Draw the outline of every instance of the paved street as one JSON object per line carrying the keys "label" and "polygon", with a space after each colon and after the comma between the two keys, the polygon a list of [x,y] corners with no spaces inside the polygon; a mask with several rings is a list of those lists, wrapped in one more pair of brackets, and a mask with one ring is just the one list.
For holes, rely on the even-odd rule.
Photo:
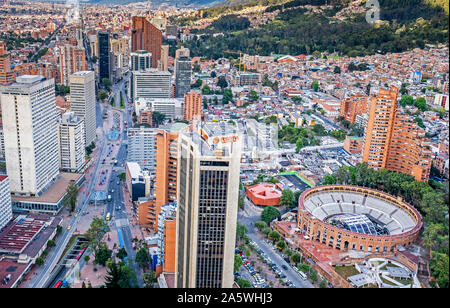
{"label": "paved street", "polygon": [[[250,205],[246,197],[245,200],[245,205],[244,210],[239,210],[238,215],[238,222],[245,225],[248,230],[248,234],[249,238],[255,242],[259,247],[280,269],[286,276],[286,278],[294,283],[296,287],[301,288],[313,288],[313,285],[306,280],[303,280],[285,260],[272,248],[270,244],[265,241],[265,237],[261,234],[259,234],[257,230],[254,226],[254,222],[259,221],[261,213],[254,209],[254,207]],[[287,269],[282,269],[282,265],[287,266]]]}

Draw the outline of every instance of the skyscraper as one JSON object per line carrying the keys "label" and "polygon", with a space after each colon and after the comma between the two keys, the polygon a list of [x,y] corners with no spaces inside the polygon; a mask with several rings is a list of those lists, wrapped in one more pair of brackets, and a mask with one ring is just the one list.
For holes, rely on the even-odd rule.
{"label": "skyscraper", "polygon": [[131,54],[131,71],[146,71],[150,69],[151,67],[152,58],[152,54],[145,50],[139,50],[132,53]]}
{"label": "skyscraper", "polygon": [[142,127],[128,129],[127,133],[128,137],[127,158],[128,162],[134,162],[139,164],[140,168],[144,170],[148,170],[150,174],[154,174],[155,170],[155,142],[156,128],[148,128],[141,126]]}
{"label": "skyscraper", "polygon": [[76,72],[86,70],[87,66],[85,59],[85,51],[83,47],[78,47],[68,44],[61,46],[60,50],[60,54],[59,61],[60,59],[59,72],[62,85],[68,86],[70,81],[69,80],[70,75]]}
{"label": "skyscraper", "polygon": [[138,50],[144,50],[149,51],[152,55],[152,68],[158,68],[158,63],[161,59],[162,32],[149,21],[148,21],[146,17],[132,16],[132,42],[131,51],[134,52]]}
{"label": "skyscraper", "polygon": [[184,105],[183,120],[188,121],[196,120],[200,120],[201,119],[202,111],[202,94],[199,92],[193,90],[188,93],[185,94]]}
{"label": "skyscraper", "polygon": [[12,213],[12,208],[11,195],[9,179],[7,175],[0,175],[0,230],[11,220],[13,216]]}
{"label": "skyscraper", "polygon": [[16,78],[16,83],[6,86],[0,86],[0,99],[2,106],[6,164],[12,193],[25,196],[34,196],[38,195],[51,185],[54,180],[59,176],[58,138],[57,133],[57,114],[55,98],[55,85],[53,79],[48,80],[38,75],[25,75]]}
{"label": "skyscraper", "polygon": [[99,32],[98,35],[98,48],[99,74],[99,78],[100,82],[103,78],[106,78],[111,79],[110,64],[110,50],[109,33],[107,32]]}
{"label": "skyscraper", "polygon": [[156,69],[151,69],[148,71],[143,72],[137,71],[133,72],[130,86],[131,96],[133,102],[139,98],[171,98],[171,74],[166,71],[159,71]]}
{"label": "skyscraper", "polygon": [[74,112],[78,116],[84,119],[84,123],[85,141],[87,147],[96,140],[96,108],[95,85],[95,75],[93,71],[80,71],[70,76],[70,110]]}
{"label": "skyscraper", "polygon": [[10,84],[8,83],[14,82],[16,74],[15,73],[11,68],[10,60],[10,56],[7,52],[6,44],[4,42],[0,41],[0,85]]}
{"label": "skyscraper", "polygon": [[368,163],[368,166],[377,170],[382,168],[411,175],[418,181],[427,181],[430,172],[431,164],[431,152],[429,140],[425,139],[425,131],[419,127],[411,118],[398,107],[397,102],[398,89],[393,87],[389,90],[383,89],[379,89],[377,95],[370,97],[367,123],[365,131],[364,143],[362,157],[362,161]]}
{"label": "skyscraper", "polygon": [[192,70],[191,67],[191,57],[182,56],[175,59],[175,97],[182,97],[191,90],[191,85],[190,87]]}
{"label": "skyscraper", "polygon": [[177,209],[177,239],[175,269],[175,288],[231,288],[233,283],[233,272],[238,202],[241,146],[241,138],[235,128],[228,126],[224,122],[218,123],[197,124],[190,130],[180,133],[178,145]]}
{"label": "skyscraper", "polygon": [[68,112],[63,114],[58,127],[59,147],[60,163],[60,167],[63,171],[78,172],[82,169],[85,163],[86,152],[85,151],[85,143],[84,120],[73,112]]}

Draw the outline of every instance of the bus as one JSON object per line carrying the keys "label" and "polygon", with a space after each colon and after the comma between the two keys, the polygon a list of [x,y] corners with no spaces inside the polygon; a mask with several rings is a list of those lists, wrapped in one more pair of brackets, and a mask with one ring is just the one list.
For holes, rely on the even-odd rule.
{"label": "bus", "polygon": [[106,218],[107,221],[109,221],[111,217],[110,213],[108,211]]}
{"label": "bus", "polygon": [[61,280],[59,281],[55,284],[53,288],[60,288],[62,284],[62,281]]}
{"label": "bus", "polygon": [[79,260],[82,255],[86,249],[87,248],[82,248],[80,252],[75,259],[78,260]]}
{"label": "bus", "polygon": [[112,198],[111,195],[108,195],[107,200],[109,202],[111,202]]}

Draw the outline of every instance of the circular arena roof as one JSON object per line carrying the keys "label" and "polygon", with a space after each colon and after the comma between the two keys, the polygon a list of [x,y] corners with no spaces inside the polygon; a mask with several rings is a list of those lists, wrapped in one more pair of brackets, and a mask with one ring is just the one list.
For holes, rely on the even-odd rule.
{"label": "circular arena roof", "polygon": [[299,211],[326,224],[344,229],[348,232],[360,234],[366,234],[370,236],[402,236],[416,232],[420,229],[422,225],[421,216],[416,209],[404,202],[400,199],[379,191],[363,187],[344,185],[329,185],[325,186],[320,186],[304,191],[299,199]]}

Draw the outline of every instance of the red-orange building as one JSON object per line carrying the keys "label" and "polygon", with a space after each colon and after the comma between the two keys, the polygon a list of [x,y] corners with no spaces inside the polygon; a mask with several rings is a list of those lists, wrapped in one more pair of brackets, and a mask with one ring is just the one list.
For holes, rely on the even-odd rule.
{"label": "red-orange building", "polygon": [[132,19],[132,34],[131,51],[134,52],[138,50],[145,50],[152,53],[152,68],[158,68],[158,64],[161,59],[162,37],[162,32],[156,27],[145,17],[133,16]]}
{"label": "red-orange building", "polygon": [[69,77],[74,73],[81,71],[86,71],[87,67],[85,60],[85,48],[78,47],[68,44],[67,44],[60,47],[59,68],[58,72],[59,76],[60,83],[64,85],[69,85]]}
{"label": "red-orange building", "polygon": [[281,192],[277,189],[275,184],[258,184],[246,188],[246,193],[249,198],[255,205],[262,206],[276,206],[280,205]]}
{"label": "red-orange building", "polygon": [[363,114],[367,112],[367,108],[368,98],[367,96],[358,95],[354,95],[354,96],[349,97],[342,101],[341,102],[340,112],[339,115],[345,118],[345,120],[349,121],[350,123],[354,123],[356,119],[356,116],[359,115]]}
{"label": "red-orange building", "polygon": [[412,175],[417,181],[427,181],[431,166],[431,151],[429,142],[425,137],[425,131],[409,118],[407,114],[397,110],[397,102],[398,90],[395,86],[390,90],[380,89],[377,96],[370,97],[370,103],[362,157],[362,161],[368,163],[369,167],[376,169],[376,170],[384,168],[389,170]]}
{"label": "red-orange building", "polygon": [[16,76],[15,71],[11,70],[10,57],[8,53],[7,52],[7,48],[5,43],[1,41],[0,42],[0,84],[5,85],[14,82]]}
{"label": "red-orange building", "polygon": [[184,107],[183,120],[188,121],[196,120],[200,120],[202,115],[202,95],[200,92],[196,91],[192,91],[190,92],[185,94],[184,101]]}
{"label": "red-orange building", "polygon": [[362,138],[354,136],[346,136],[346,138],[344,141],[344,150],[345,150],[349,153],[353,154],[357,153],[361,153],[362,150],[363,140]]}

